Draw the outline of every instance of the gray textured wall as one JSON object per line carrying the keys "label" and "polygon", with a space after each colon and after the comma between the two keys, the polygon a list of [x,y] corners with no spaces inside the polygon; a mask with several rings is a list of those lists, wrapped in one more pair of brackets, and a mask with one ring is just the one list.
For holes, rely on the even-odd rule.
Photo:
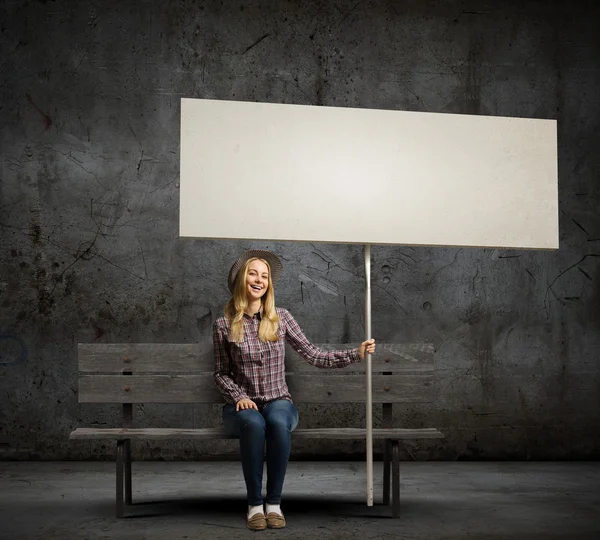
{"label": "gray textured wall", "polygon": [[[0,20],[0,125],[2,150],[0,176],[0,455],[9,458],[80,458],[112,456],[112,446],[67,441],[69,431],[79,425],[109,425],[117,420],[116,407],[79,406],[76,397],[76,342],[210,342],[210,326],[227,300],[226,273],[236,254],[244,247],[267,247],[280,253],[287,264],[277,295],[279,305],[290,308],[313,341],[358,341],[362,335],[362,249],[358,246],[201,241],[178,238],[179,100],[180,96],[559,119],[560,251],[528,252],[479,249],[373,248],[373,328],[376,339],[391,342],[426,340],[435,343],[439,398],[431,407],[408,407],[395,414],[397,425],[434,426],[446,431],[446,440],[406,445],[406,458],[600,458],[600,366],[600,283],[599,155],[600,131],[599,10],[592,2],[490,1],[252,2],[245,6],[232,2],[54,1],[3,2]],[[136,411],[143,425],[161,423],[186,427],[219,424],[218,407],[145,406]],[[201,458],[236,455],[233,443],[138,444],[135,452],[143,458]],[[305,425],[363,424],[362,407],[302,407]],[[358,455],[363,443],[296,443],[296,456]]]}

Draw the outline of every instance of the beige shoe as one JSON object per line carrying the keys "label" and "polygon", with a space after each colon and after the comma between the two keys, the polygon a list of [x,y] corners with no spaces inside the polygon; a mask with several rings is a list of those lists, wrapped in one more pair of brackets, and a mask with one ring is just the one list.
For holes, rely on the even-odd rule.
{"label": "beige shoe", "polygon": [[248,518],[247,523],[247,527],[252,530],[263,530],[267,528],[267,522],[264,513],[254,514],[251,518]]}
{"label": "beige shoe", "polygon": [[278,529],[283,528],[287,525],[285,519],[282,515],[275,512],[272,512],[267,515],[266,520],[267,525],[269,528]]}

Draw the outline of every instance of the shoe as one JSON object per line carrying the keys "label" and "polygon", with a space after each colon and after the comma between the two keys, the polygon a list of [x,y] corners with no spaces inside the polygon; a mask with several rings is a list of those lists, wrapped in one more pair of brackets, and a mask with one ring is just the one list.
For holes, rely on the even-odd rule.
{"label": "shoe", "polygon": [[247,523],[247,527],[252,530],[263,530],[267,528],[267,521],[265,518],[264,513],[254,514],[251,518],[248,518]]}
{"label": "shoe", "polygon": [[267,515],[266,520],[267,525],[269,528],[278,529],[283,528],[287,525],[285,519],[282,515],[275,512],[272,512]]}

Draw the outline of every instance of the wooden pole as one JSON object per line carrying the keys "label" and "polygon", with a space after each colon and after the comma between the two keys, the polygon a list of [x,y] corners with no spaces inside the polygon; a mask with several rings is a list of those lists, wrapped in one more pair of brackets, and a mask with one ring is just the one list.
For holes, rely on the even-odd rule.
{"label": "wooden pole", "polygon": [[[367,506],[373,506],[373,452],[372,429],[372,365],[371,354],[367,354],[366,379],[366,388],[367,392],[366,401],[366,409],[365,413],[366,419],[366,429],[367,433],[366,442],[367,487]],[[365,340],[371,339],[371,278],[370,271],[371,257],[370,244],[365,244],[364,248],[365,270]]]}

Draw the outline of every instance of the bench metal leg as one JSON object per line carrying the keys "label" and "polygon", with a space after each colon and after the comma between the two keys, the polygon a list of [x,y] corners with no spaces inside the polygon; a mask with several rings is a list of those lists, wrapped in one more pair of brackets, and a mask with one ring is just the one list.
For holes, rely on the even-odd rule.
{"label": "bench metal leg", "polygon": [[125,442],[124,470],[125,476],[125,504],[132,505],[132,469],[131,446],[131,440],[127,439]]}
{"label": "bench metal leg", "polygon": [[124,465],[124,452],[125,440],[118,440],[116,450],[116,518],[122,518],[124,514],[123,487]]}
{"label": "bench metal leg", "polygon": [[400,485],[399,462],[399,442],[396,440],[392,442],[392,514],[393,518],[398,518],[400,515]]}
{"label": "bench metal leg", "polygon": [[391,469],[390,471],[391,453],[391,440],[385,438],[384,443],[384,452],[383,475],[383,505],[390,505],[390,477]]}

